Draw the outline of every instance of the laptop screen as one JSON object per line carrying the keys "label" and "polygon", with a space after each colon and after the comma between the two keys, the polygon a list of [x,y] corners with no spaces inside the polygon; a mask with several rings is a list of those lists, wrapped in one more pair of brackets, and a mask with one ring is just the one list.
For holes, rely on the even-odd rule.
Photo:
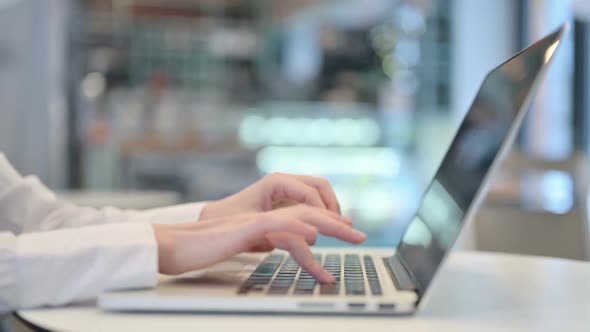
{"label": "laptop screen", "polygon": [[397,251],[400,259],[415,280],[420,294],[427,288],[442,260],[455,241],[463,225],[465,214],[473,202],[483,182],[509,133],[514,125],[518,125],[517,115],[525,109],[524,104],[543,67],[550,59],[561,38],[562,28],[531,46],[488,73],[455,136],[432,182],[426,191],[414,219],[409,223]]}

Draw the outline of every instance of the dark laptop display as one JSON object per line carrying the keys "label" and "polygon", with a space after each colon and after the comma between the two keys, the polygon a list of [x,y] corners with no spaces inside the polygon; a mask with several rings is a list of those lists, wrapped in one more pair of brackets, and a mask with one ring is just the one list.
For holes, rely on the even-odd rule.
{"label": "dark laptop display", "polygon": [[525,103],[534,86],[545,63],[549,61],[560,39],[562,28],[529,47],[490,72],[486,77],[472,105],[467,113],[432,182],[426,192],[416,215],[409,225],[402,239],[397,252],[399,258],[413,278],[420,294],[427,288],[444,257],[455,241],[461,229],[464,218],[503,144],[513,127],[518,125],[517,116],[526,111]]}

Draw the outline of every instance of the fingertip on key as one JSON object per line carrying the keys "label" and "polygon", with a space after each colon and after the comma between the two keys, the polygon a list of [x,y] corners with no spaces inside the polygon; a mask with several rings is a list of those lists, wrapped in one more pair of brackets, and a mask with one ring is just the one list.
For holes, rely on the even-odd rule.
{"label": "fingertip on key", "polygon": [[334,283],[336,280],[334,276],[328,272],[325,272],[325,276],[322,281],[324,283]]}

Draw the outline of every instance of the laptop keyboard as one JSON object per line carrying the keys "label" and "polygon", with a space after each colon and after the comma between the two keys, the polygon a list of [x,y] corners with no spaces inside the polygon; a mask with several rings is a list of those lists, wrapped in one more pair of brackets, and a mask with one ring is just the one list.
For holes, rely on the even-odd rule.
{"label": "laptop keyboard", "polygon": [[[315,259],[323,263],[323,267],[335,277],[336,281],[331,284],[320,284],[291,257],[279,254],[273,254],[266,257],[258,266],[248,279],[243,283],[238,291],[239,294],[258,293],[273,295],[313,295],[318,288],[317,294],[324,296],[334,296],[342,294],[350,296],[359,296],[370,295],[379,296],[383,294],[379,278],[372,258],[367,255],[363,256],[352,254],[341,255],[337,254],[329,254],[324,256],[317,254],[313,255]],[[367,290],[365,284],[369,286]]]}

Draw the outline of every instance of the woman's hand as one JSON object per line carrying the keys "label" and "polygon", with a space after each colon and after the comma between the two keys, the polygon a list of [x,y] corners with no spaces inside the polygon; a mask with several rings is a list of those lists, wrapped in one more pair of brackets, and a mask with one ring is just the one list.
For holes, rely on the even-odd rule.
{"label": "woman's hand", "polygon": [[278,206],[291,203],[298,203],[331,211],[340,215],[340,206],[336,196],[331,186],[327,180],[320,178],[308,176],[275,173],[265,177],[252,185],[237,193],[224,199],[207,204],[204,208],[201,214],[201,220],[212,219],[245,213],[265,212],[269,211]]}
{"label": "woman's hand", "polygon": [[153,225],[158,244],[159,268],[161,273],[170,274],[178,274],[207,267],[240,253],[256,250],[268,250],[276,248],[288,251],[301,266],[321,282],[334,282],[334,277],[322,268],[319,262],[314,260],[309,246],[315,243],[318,232],[351,243],[360,244],[367,238],[364,234],[352,228],[350,221],[331,211],[321,208],[302,205],[263,212],[241,214],[215,219],[205,220],[197,223]]}

